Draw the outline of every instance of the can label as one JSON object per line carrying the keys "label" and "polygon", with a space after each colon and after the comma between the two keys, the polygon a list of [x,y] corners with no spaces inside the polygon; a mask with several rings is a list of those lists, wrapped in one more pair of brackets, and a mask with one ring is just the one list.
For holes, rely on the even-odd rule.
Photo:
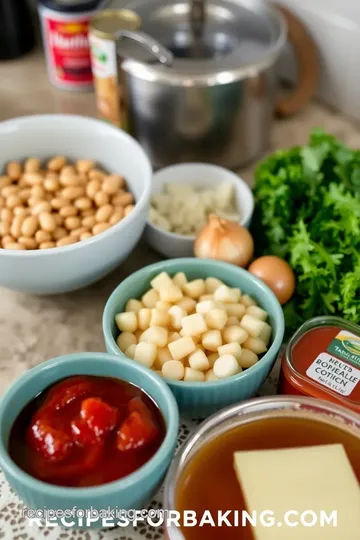
{"label": "can label", "polygon": [[57,82],[77,86],[89,86],[92,82],[92,76],[90,50],[88,36],[89,20],[89,16],[85,17],[79,17],[79,20],[69,21],[58,20],[49,17],[44,20],[49,59],[52,66],[53,75]]}
{"label": "can label", "polygon": [[101,118],[123,129],[127,129],[126,120],[126,107],[124,102],[123,89],[120,81],[117,62],[116,41],[103,39],[90,33],[90,38],[91,58],[98,112]]}

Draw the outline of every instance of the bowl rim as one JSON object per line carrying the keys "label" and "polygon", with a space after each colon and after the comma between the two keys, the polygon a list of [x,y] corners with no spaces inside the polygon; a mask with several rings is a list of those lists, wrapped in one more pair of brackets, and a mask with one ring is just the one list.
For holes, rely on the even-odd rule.
{"label": "bowl rim", "polygon": [[[82,499],[89,497],[89,488],[93,497],[112,494],[132,486],[146,477],[154,473],[159,465],[163,462],[169,449],[175,446],[177,440],[179,425],[179,410],[175,399],[170,389],[158,375],[135,362],[132,369],[153,381],[164,396],[169,407],[169,421],[164,439],[155,454],[142,466],[132,473],[120,479],[96,486],[84,487],[68,487],[55,485],[38,479],[32,476],[19,467],[11,458],[2,437],[0,435],[0,463],[5,473],[9,472],[23,485],[30,489],[36,489],[43,492],[45,491],[53,496],[65,497],[70,496]],[[85,352],[64,355],[53,358],[25,372],[10,386],[0,401],[0,429],[6,419],[4,414],[14,396],[26,385],[30,383],[40,372],[59,369],[59,376],[53,381],[53,385],[61,379],[61,365],[73,365],[74,360],[81,362],[85,361],[96,364],[104,364],[120,366],[126,364],[123,358],[103,352]],[[172,451],[171,460],[173,455]]]}
{"label": "bowl rim", "polygon": [[[160,169],[154,172],[151,192],[151,196],[155,193],[153,189],[156,182],[157,177],[165,172],[170,174],[174,169],[178,170],[179,169],[191,167],[197,168],[203,167],[221,172],[234,179],[234,183],[237,192],[245,192],[248,194],[250,203],[249,209],[246,215],[236,222],[243,226],[252,218],[254,211],[254,207],[255,205],[253,193],[248,183],[239,175],[235,172],[218,165],[202,162],[186,162],[172,165]],[[175,239],[184,241],[193,242],[196,240],[196,235],[184,235],[164,230],[157,225],[151,222],[148,216],[147,225],[163,235],[169,239]]]}
{"label": "bowl rim", "polygon": [[144,181],[144,188],[131,213],[120,221],[100,234],[91,238],[77,242],[71,245],[52,248],[44,250],[7,250],[0,247],[0,254],[9,257],[44,257],[56,253],[56,254],[70,252],[77,249],[92,245],[100,241],[117,233],[136,219],[144,208],[150,203],[153,169],[149,158],[137,140],[121,129],[95,118],[78,115],[44,114],[32,115],[22,116],[7,120],[0,121],[0,136],[6,133],[9,128],[30,124],[35,121],[45,123],[52,121],[67,123],[66,121],[87,124],[89,124],[89,129],[95,129],[99,125],[104,129],[117,135],[119,139],[124,139],[132,143],[143,158],[146,171],[146,178]]}
{"label": "bowl rim", "polygon": [[250,277],[264,294],[273,302],[273,311],[272,315],[278,320],[279,327],[269,349],[256,364],[245,370],[231,377],[215,381],[199,382],[177,381],[165,378],[162,379],[170,386],[179,389],[184,388],[197,390],[200,388],[213,390],[215,388],[223,389],[230,384],[235,384],[241,379],[246,380],[262,368],[261,364],[267,363],[271,363],[270,358],[274,351],[279,351],[281,346],[285,330],[285,324],[283,311],[281,306],[275,295],[267,285],[258,278],[244,269],[231,264],[211,259],[198,259],[189,257],[185,258],[170,259],[152,264],[140,269],[129,276],[116,287],[109,297],[106,303],[103,314],[102,321],[103,332],[106,346],[110,346],[111,354],[121,357],[129,362],[135,361],[127,357],[118,347],[110,329],[110,315],[111,305],[119,289],[126,288],[131,281],[141,278],[142,274],[147,271],[166,271],[171,268],[174,264],[179,265],[180,269],[178,271],[186,272],[186,264],[194,264],[210,266],[216,265],[219,269],[230,270],[246,278]]}

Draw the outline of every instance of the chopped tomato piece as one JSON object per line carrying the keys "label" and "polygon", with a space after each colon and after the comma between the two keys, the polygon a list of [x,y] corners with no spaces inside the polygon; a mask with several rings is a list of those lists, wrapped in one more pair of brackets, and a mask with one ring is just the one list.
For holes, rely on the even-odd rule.
{"label": "chopped tomato piece", "polygon": [[71,429],[74,440],[81,445],[86,445],[98,443],[99,439],[94,432],[89,426],[87,422],[78,415],[71,423]]}
{"label": "chopped tomato piece", "polygon": [[89,382],[85,381],[83,382],[79,382],[66,388],[59,389],[59,391],[53,394],[51,398],[44,403],[43,410],[45,409],[52,408],[56,410],[62,409],[73,401],[92,392],[94,386]]}
{"label": "chopped tomato piece", "polygon": [[118,431],[117,436],[117,448],[122,451],[126,451],[142,447],[150,443],[158,434],[158,428],[153,421],[150,416],[143,415],[138,411],[134,410],[124,421]]}
{"label": "chopped tomato piece", "polygon": [[80,417],[86,422],[89,427],[95,434],[99,438],[108,432],[114,429],[118,421],[118,410],[104,402],[99,398],[88,398],[81,403]]}
{"label": "chopped tomato piece", "polygon": [[57,462],[64,460],[71,452],[73,445],[72,439],[65,433],[59,430],[53,428],[40,420],[38,420],[29,427],[28,438],[30,443],[37,451],[41,452],[45,459],[50,461]]}

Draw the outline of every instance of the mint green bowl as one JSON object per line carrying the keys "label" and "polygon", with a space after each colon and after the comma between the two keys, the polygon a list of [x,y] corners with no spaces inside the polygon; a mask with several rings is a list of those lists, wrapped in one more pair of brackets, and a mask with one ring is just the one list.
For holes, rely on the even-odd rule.
{"label": "mint green bowl", "polygon": [[284,318],[282,309],[277,299],[270,289],[261,281],[245,270],[236,266],[216,261],[192,258],[179,258],[160,262],[146,267],[132,274],[119,285],[110,296],[104,310],[103,319],[103,330],[107,352],[126,358],[119,349],[116,343],[118,332],[115,322],[115,315],[119,312],[123,311],[127,302],[131,298],[140,298],[145,291],[149,289],[150,283],[154,276],[163,271],[167,272],[171,276],[178,272],[184,272],[189,280],[199,278],[216,277],[231,287],[240,288],[244,294],[250,294],[269,315],[269,321],[273,329],[272,343],[267,352],[256,365],[233,377],[219,381],[211,382],[194,382],[172,381],[165,379],[176,398],[180,411],[187,416],[205,417],[228,405],[253,397],[268,375],[274,364],[283,339],[284,331]]}
{"label": "mint green bowl", "polygon": [[[110,508],[127,510],[141,509],[149,503],[160,485],[172,459],[177,440],[179,421],[178,409],[174,398],[168,387],[156,374],[136,363],[102,353],[78,353],[59,357],[44,363],[30,370],[20,377],[8,390],[0,402],[0,464],[10,485],[24,503],[31,509],[71,510],[75,507],[84,511],[92,508],[98,511]],[[92,375],[118,378],[142,388],[157,404],[162,412],[167,428],[165,439],[155,455],[143,466],[133,473],[117,481],[90,488],[76,488],[62,487],[39,481],[26,473],[16,465],[10,457],[7,450],[9,436],[13,423],[25,405],[44,389],[62,379],[75,375]],[[74,527],[98,527],[102,525],[100,521],[89,523],[75,518]],[[65,527],[73,520],[68,518]]]}

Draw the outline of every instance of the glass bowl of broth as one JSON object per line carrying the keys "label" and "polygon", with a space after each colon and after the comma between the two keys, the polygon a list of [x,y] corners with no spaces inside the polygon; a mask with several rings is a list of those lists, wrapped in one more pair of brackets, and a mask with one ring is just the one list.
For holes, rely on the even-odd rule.
{"label": "glass bowl of broth", "polygon": [[[335,404],[311,398],[292,396],[274,396],[256,399],[235,405],[220,411],[202,423],[198,429],[181,449],[174,460],[166,478],[164,490],[164,509],[179,511],[181,517],[187,511],[195,511],[198,519],[208,510],[212,516],[217,516],[219,511],[226,512],[247,511],[246,505],[234,469],[234,452],[244,451],[310,447],[324,445],[341,444],[344,448],[360,485],[360,416],[353,412]],[[212,526],[213,525],[179,527],[170,520],[165,520],[166,524],[165,537],[170,540],[255,540],[250,523],[242,527]]]}

